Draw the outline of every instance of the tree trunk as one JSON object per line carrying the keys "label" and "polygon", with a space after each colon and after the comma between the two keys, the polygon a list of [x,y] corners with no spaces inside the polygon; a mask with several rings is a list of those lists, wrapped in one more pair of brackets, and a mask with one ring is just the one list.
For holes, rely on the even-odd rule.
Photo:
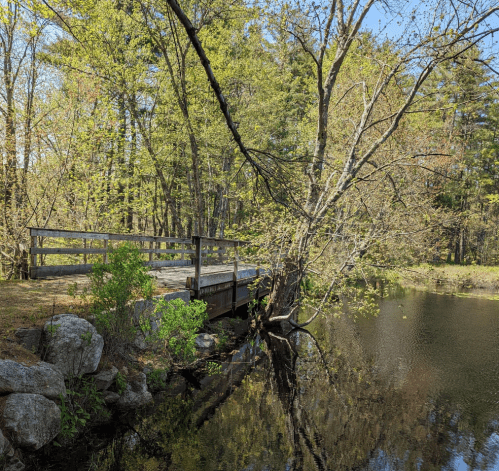
{"label": "tree trunk", "polygon": [[177,43],[177,53],[180,52],[180,56],[177,56],[179,69],[177,75],[174,70],[164,38],[153,37],[157,45],[161,51],[169,72],[172,85],[178,105],[182,113],[183,118],[188,134],[192,164],[191,168],[192,172],[193,198],[195,210],[195,228],[196,235],[203,235],[204,231],[204,212],[200,173],[200,164],[199,149],[193,125],[189,115],[188,98],[186,83],[186,55],[189,48],[189,42],[184,49]]}
{"label": "tree trunk", "polygon": [[25,106],[25,115],[24,130],[23,169],[21,183],[21,193],[20,204],[23,208],[26,203],[27,195],[27,177],[29,168],[32,143],[32,132],[33,106],[36,83],[38,74],[37,73],[35,51],[35,46],[32,47],[31,60],[28,78],[26,103]]}
{"label": "tree trunk", "polygon": [[12,65],[10,61],[10,51],[4,56],[4,81],[6,101],[5,130],[5,150],[6,162],[5,166],[4,199],[4,209],[5,225],[9,234],[12,235],[12,222],[14,198],[15,191],[17,184],[17,174],[16,170],[17,164],[17,148],[15,123],[14,84],[12,78]]}
{"label": "tree trunk", "polygon": [[126,139],[127,117],[124,93],[120,93],[118,99],[118,115],[119,119],[118,130],[117,157],[117,168],[116,177],[118,180],[118,188],[117,203],[119,204],[121,215],[121,219],[120,223],[123,228],[127,226],[128,221],[127,206],[125,199],[125,188],[124,179],[128,176],[128,172],[125,168],[126,164],[125,152],[126,154]]}
{"label": "tree trunk", "polygon": [[[128,165],[127,179],[128,193],[127,191],[128,204],[126,212],[127,213],[126,222],[126,226],[129,231],[133,233],[133,218],[134,184],[135,162],[137,151],[137,130],[135,118],[131,114],[130,121],[131,136],[130,155]],[[135,104],[135,95],[131,99]]]}
{"label": "tree trunk", "polygon": [[[491,3],[489,8],[478,14],[472,5],[467,12],[468,16],[459,24],[457,40],[443,41],[438,27],[433,28],[405,52],[399,49],[400,53],[394,63],[382,67],[376,85],[370,88],[364,83],[354,83],[352,87],[362,86],[363,99],[359,101],[360,112],[348,137],[348,145],[344,152],[341,167],[337,172],[336,163],[328,169],[325,163],[328,135],[328,121],[330,100],[343,64],[353,42],[358,36],[359,30],[375,0],[357,1],[345,5],[341,2],[330,2],[326,19],[319,24],[316,39],[320,38],[321,43],[315,42],[313,49],[309,46],[314,36],[307,33],[302,35],[291,23],[289,32],[286,18],[282,17],[283,29],[302,45],[304,52],[312,57],[315,70],[311,71],[317,79],[317,129],[315,137],[313,159],[307,170],[307,197],[304,204],[296,203],[297,228],[288,253],[282,263],[282,269],[277,273],[267,307],[264,314],[264,321],[281,320],[295,305],[299,295],[304,266],[309,260],[311,245],[344,194],[356,185],[359,174],[367,163],[373,163],[373,158],[392,136],[420,93],[423,85],[437,66],[443,62],[456,59],[456,49],[475,37],[475,29],[498,11],[499,5]],[[184,27],[200,60],[233,137],[245,159],[270,187],[269,178],[252,156],[256,152],[245,146],[230,113],[227,101],[213,72],[208,58],[194,27],[176,0],[166,0]],[[369,137],[373,126],[373,116],[376,110],[383,108],[382,101],[389,86],[395,85],[399,87],[398,78],[406,76],[410,64],[416,71],[400,102],[380,119],[376,118],[377,137]],[[491,34],[496,30],[489,28],[483,37]],[[431,54],[428,47],[430,43],[435,45]],[[359,255],[365,253],[366,246],[359,251]],[[447,27],[442,16],[442,29]],[[327,62],[329,68],[327,72],[323,68]],[[386,164],[395,164],[396,158]],[[332,155],[331,162],[338,157]],[[322,175],[326,169],[329,173]]]}
{"label": "tree trunk", "polygon": [[209,226],[209,237],[216,237],[217,229],[220,228],[220,236],[222,239],[225,227],[225,220],[227,213],[227,205],[228,197],[227,199],[228,188],[226,175],[228,175],[230,171],[232,162],[230,157],[224,157],[222,167],[223,176],[222,174],[223,182],[216,185],[216,188],[213,211]]}

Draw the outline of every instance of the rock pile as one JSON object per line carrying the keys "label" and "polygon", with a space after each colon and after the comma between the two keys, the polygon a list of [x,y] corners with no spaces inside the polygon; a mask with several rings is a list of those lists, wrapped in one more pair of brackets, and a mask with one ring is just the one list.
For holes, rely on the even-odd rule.
{"label": "rock pile", "polygon": [[[61,410],[59,406],[61,397],[66,397],[66,388],[65,379],[95,373],[101,358],[104,342],[93,325],[73,314],[63,314],[52,317],[45,325],[43,329],[19,329],[16,333],[19,343],[32,352],[37,353],[43,352],[43,360],[33,365],[27,365],[10,360],[0,360],[0,422],[3,426],[0,430],[0,457],[4,458],[6,471],[22,471],[25,467],[18,457],[15,449],[37,450],[54,439],[61,430]],[[141,374],[129,381],[122,395],[108,390],[115,381],[119,369],[113,366],[110,370],[101,371],[93,376],[96,389],[103,392],[103,397],[107,404],[113,404],[122,409],[132,409],[147,403],[153,398],[147,388],[145,374]]]}
{"label": "rock pile", "polygon": [[[21,450],[37,450],[52,441],[60,433],[63,418],[61,414],[61,401],[68,397],[65,383],[83,375],[91,377],[96,390],[101,392],[106,404],[121,410],[135,409],[148,403],[153,399],[148,387],[145,371],[131,376],[123,366],[120,371],[114,366],[97,373],[104,345],[104,340],[91,323],[73,314],[54,315],[42,328],[19,329],[15,334],[19,343],[32,352],[39,355],[40,360],[35,364],[28,365],[10,360],[0,360],[0,467],[6,471],[22,471],[26,468],[19,458]],[[211,353],[216,347],[216,335],[200,334],[196,339],[196,347],[201,354]],[[136,348],[140,350],[150,347],[144,336],[136,339]],[[166,372],[162,376],[151,382],[150,389],[158,390],[157,384],[159,379],[166,388]],[[145,302],[136,304],[136,315],[140,312],[150,310],[150,306]],[[154,329],[154,317],[151,313],[152,328]],[[188,301],[188,290],[185,301]]]}

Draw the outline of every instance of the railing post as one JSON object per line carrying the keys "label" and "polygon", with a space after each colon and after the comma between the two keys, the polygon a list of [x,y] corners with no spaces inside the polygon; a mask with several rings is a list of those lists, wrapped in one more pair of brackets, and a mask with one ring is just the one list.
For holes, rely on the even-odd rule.
{"label": "railing post", "polygon": [[[37,256],[35,252],[34,254],[32,249],[36,249],[37,245],[37,236],[31,236],[31,244],[30,255],[31,261],[30,278],[35,279],[36,277]],[[31,233],[31,228],[30,230],[30,235]]]}
{"label": "railing post", "polygon": [[232,305],[232,313],[234,314],[237,307],[237,288],[238,266],[239,259],[238,254],[238,244],[236,241],[234,244],[234,261],[233,278],[233,282]]}
{"label": "railing post", "polygon": [[[87,264],[87,253],[84,252],[83,257],[84,264]],[[86,249],[87,247],[87,239],[83,238],[83,248]]]}
{"label": "railing post", "polygon": [[150,241],[149,244],[149,249],[151,250],[149,254],[149,262],[152,262],[153,260],[153,254],[152,250],[154,249],[154,241]]}
{"label": "railing post", "polygon": [[193,236],[192,239],[195,246],[195,257],[193,261],[195,266],[195,281],[196,299],[199,299],[200,295],[200,281],[202,261],[202,255],[201,251],[202,243],[202,238],[199,236]]}
{"label": "railing post", "polygon": [[108,263],[108,239],[104,239],[104,248],[106,251],[103,257],[105,265],[106,264]]}
{"label": "railing post", "polygon": [[157,259],[160,260],[161,260],[161,255],[159,251],[160,249],[161,251],[161,241],[156,240],[155,248],[156,248]]}

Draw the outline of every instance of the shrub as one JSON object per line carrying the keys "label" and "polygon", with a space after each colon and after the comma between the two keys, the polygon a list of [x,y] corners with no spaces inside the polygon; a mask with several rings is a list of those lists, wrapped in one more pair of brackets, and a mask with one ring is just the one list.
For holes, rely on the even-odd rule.
{"label": "shrub", "polygon": [[[226,328],[225,329],[223,321],[219,321],[210,325],[211,330],[215,332],[218,338],[217,350],[222,351],[225,349],[229,340],[231,333],[234,333],[230,327]],[[232,319],[225,321],[232,325]]]}
{"label": "shrub", "polygon": [[[80,377],[70,377],[66,382],[66,398],[61,394],[59,397],[60,401],[61,419],[61,430],[57,438],[64,444],[67,444],[75,439],[79,433],[83,430],[92,416],[99,415],[107,415],[108,411],[105,408],[105,403],[101,392],[97,391],[95,384],[92,378]],[[55,442],[56,446],[61,443]]]}
{"label": "shrub", "polygon": [[[182,299],[176,299],[168,301],[161,299],[155,303],[154,313],[157,317],[156,323],[158,328],[151,332],[148,339],[153,342],[161,342],[165,349],[172,359],[176,361],[189,362],[195,358],[195,341],[198,331],[203,325],[208,318],[206,311],[206,302],[195,300],[186,305]],[[151,329],[149,321],[145,320],[142,325],[144,331],[150,331]]]}
{"label": "shrub", "polygon": [[115,377],[115,381],[118,394],[121,395],[125,392],[127,385],[126,379],[119,371]]}
{"label": "shrub", "polygon": [[107,353],[112,355],[124,347],[135,338],[136,331],[133,321],[133,314],[134,306],[132,301],[142,298],[151,298],[153,289],[152,278],[147,274],[148,268],[144,266],[138,249],[130,244],[125,244],[109,253],[109,264],[95,264],[90,275],[91,285],[90,289],[97,328],[104,337]]}
{"label": "shrub", "polygon": [[166,382],[168,371],[168,369],[156,369],[147,373],[147,383],[150,389],[154,391],[160,390],[164,390],[167,384]]}

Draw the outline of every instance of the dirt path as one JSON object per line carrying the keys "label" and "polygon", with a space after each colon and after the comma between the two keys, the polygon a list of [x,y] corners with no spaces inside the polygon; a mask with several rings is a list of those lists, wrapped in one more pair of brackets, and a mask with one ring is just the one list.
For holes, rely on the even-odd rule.
{"label": "dirt path", "polygon": [[[75,313],[84,317],[88,314],[88,307],[78,296],[73,297],[67,291],[77,285],[77,294],[82,292],[85,287],[89,287],[89,278],[85,275],[74,275],[49,279],[14,281],[0,281],[0,359],[28,360],[24,352],[14,341],[17,328],[43,326],[46,320],[54,314]],[[153,295],[157,295],[172,291],[170,288],[157,288]]]}

